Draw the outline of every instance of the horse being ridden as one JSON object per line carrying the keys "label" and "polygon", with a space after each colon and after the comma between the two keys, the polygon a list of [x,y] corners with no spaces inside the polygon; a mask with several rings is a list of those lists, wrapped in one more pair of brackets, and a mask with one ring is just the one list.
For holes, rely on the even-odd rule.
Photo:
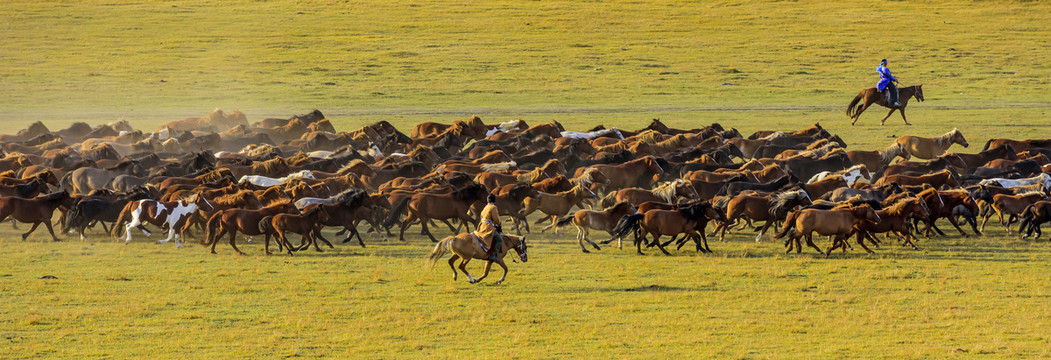
{"label": "horse being ridden", "polygon": [[906,125],[913,125],[907,122],[905,111],[910,99],[914,97],[920,102],[924,101],[922,84],[907,87],[903,87],[899,89],[900,96],[899,101],[900,105],[895,107],[887,103],[887,101],[877,88],[872,88],[862,89],[851,102],[846,109],[846,113],[852,120],[851,124],[854,125],[858,120],[863,112],[874,103],[891,109],[881,121],[881,127],[896,109],[898,110],[903,120]]}
{"label": "horse being ridden", "polygon": [[[439,242],[427,259],[431,267],[439,258],[452,251],[453,255],[448,262],[454,274],[454,281],[458,276],[454,262],[462,258],[458,268],[467,275],[471,284],[476,283],[487,277],[494,262],[503,268],[504,273],[497,283],[502,283],[506,278],[508,269],[503,259],[510,249],[514,249],[523,263],[527,261],[527,246],[524,237],[519,237],[512,235],[502,235],[501,251],[491,256],[472,233],[463,233],[447,237]],[[487,260],[484,275],[475,280],[468,272],[465,265],[472,259],[478,259]]]}

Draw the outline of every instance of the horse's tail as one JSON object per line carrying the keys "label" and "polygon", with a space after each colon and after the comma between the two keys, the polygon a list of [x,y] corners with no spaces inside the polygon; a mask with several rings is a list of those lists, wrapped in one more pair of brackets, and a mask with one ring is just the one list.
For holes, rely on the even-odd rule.
{"label": "horse's tail", "polygon": [[399,221],[402,213],[406,211],[409,202],[412,198],[405,198],[399,202],[396,206],[392,208],[388,217],[382,225],[388,229]]}
{"label": "horse's tail", "polygon": [[259,229],[262,234],[272,234],[277,233],[272,223],[272,218],[275,216],[266,216],[261,219],[258,225]]}
{"label": "horse's tail", "polygon": [[615,204],[616,200],[617,191],[611,191],[605,196],[603,198],[600,202],[600,206],[603,208],[607,208]]}
{"label": "horse's tail", "polygon": [[639,226],[640,220],[642,220],[644,216],[643,214],[633,214],[631,215],[626,215],[619,220],[616,226],[613,230],[613,239],[621,238],[635,231]]}
{"label": "horse's tail", "polygon": [[732,197],[728,196],[720,196],[722,197],[717,197],[715,201],[713,203],[713,207],[719,208],[722,209],[726,209],[727,206]]}
{"label": "horse's tail", "polygon": [[123,225],[126,221],[129,221],[129,217],[135,204],[139,202],[136,201],[129,201],[124,207],[120,213],[117,220],[113,223],[111,231],[111,236],[116,239],[120,239],[120,230]]}
{"label": "horse's tail", "polygon": [[1020,236],[1027,235],[1022,233],[1025,231],[1028,224],[1033,221],[1035,217],[1033,211],[1035,205],[1031,204],[1026,206],[1026,207],[1023,211],[1019,216],[1020,220],[1020,224],[1017,232]]}
{"label": "horse's tail", "polygon": [[995,139],[991,138],[985,143],[985,144],[982,150],[983,151],[985,151],[989,149],[992,143]]}
{"label": "horse's tail", "polygon": [[555,224],[556,227],[562,227],[567,225],[573,221],[574,220],[574,216],[566,216],[566,217],[559,219]]}
{"label": "horse's tail", "polygon": [[205,231],[206,235],[201,241],[201,245],[210,245],[217,241],[216,237],[221,217],[222,211],[217,211],[208,219],[205,227]]}
{"label": "horse's tail", "polygon": [[792,211],[786,218],[781,231],[774,235],[774,240],[779,239],[784,237],[789,232],[794,229],[796,220],[801,212],[799,211]]}
{"label": "horse's tail", "polygon": [[62,229],[65,234],[70,229],[81,224],[83,213],[82,214],[80,203],[76,203],[66,214],[65,217],[65,221]]}
{"label": "horse's tail", "polygon": [[851,118],[855,115],[857,108],[858,103],[863,99],[863,96],[860,92],[850,103],[846,109],[846,115]]}
{"label": "horse's tail", "polygon": [[450,252],[451,243],[455,240],[455,236],[448,236],[437,243],[433,251],[429,255],[427,260],[428,268],[433,268],[434,264],[445,255]]}

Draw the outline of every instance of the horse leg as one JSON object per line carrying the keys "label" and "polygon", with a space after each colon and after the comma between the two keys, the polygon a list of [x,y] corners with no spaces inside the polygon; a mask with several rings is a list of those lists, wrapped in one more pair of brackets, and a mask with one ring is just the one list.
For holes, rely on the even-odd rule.
{"label": "horse leg", "polygon": [[[366,248],[362,238],[360,234],[354,225],[349,226],[349,231],[352,231],[351,235],[348,235],[346,240],[342,241],[345,243],[349,241],[351,236],[356,236],[359,242],[359,244],[362,248]],[[386,240],[386,236],[383,236],[385,240]]]}
{"label": "horse leg", "polygon": [[807,245],[813,248],[818,251],[819,254],[824,252],[812,242],[812,234],[807,234],[806,239]]}
{"label": "horse leg", "polygon": [[453,273],[454,277],[454,281],[456,281],[458,277],[458,275],[454,262],[460,258],[459,256],[454,253],[453,253],[452,257],[448,260],[448,263]]}
{"label": "horse leg", "polygon": [[[700,238],[703,242],[704,252],[709,253],[713,253],[708,244],[706,236],[705,237],[704,232],[703,230],[698,232]],[[697,243],[698,250],[701,250],[701,243]]]}
{"label": "horse leg", "polygon": [[644,232],[641,236],[642,238],[640,241],[639,236],[640,235],[636,235],[635,246],[636,244],[637,250],[637,254],[640,255],[645,255],[641,250],[641,245],[644,240],[645,242],[645,238],[646,234]]}
{"label": "horse leg", "polygon": [[[597,250],[601,250],[601,249],[595,242],[591,240],[589,236],[589,232],[585,232],[584,236],[584,240],[588,242],[590,244]],[[585,252],[587,252],[586,249]]]}
{"label": "horse leg", "polygon": [[316,244],[316,240],[319,239],[332,249],[334,249],[334,247],[332,243],[322,236],[320,230],[318,229],[312,229],[310,233]]}
{"label": "horse leg", "polygon": [[[873,251],[866,246],[864,242],[864,238],[861,233],[863,233],[867,234],[867,232],[861,232],[860,231],[857,237],[857,242],[866,252],[871,253],[869,254],[874,253]],[[849,238],[845,238],[844,241],[845,242],[849,240]]]}
{"label": "horse leg", "polygon": [[[240,255],[247,255],[238,248],[237,247],[235,241],[237,231],[233,229],[229,231],[230,235],[230,239],[229,242],[232,248]],[[218,238],[217,237],[216,243],[218,242]],[[213,245],[213,250],[214,248],[214,243]]]}
{"label": "horse leg", "polygon": [[899,112],[903,120],[905,125],[913,125],[909,123],[908,124],[905,113],[905,106],[904,104],[900,107]]}
{"label": "horse leg", "polygon": [[503,270],[503,274],[501,278],[497,281],[497,284],[502,284],[502,283],[506,278],[508,272],[508,268],[502,258],[497,263]]}
{"label": "horse leg", "polygon": [[963,231],[958,222],[954,217],[948,217],[948,219],[953,226],[960,232],[961,236],[965,237],[969,237],[969,235]]}
{"label": "horse leg", "polygon": [[763,227],[758,234],[755,239],[755,242],[759,243],[765,233],[773,223],[777,222],[773,220],[769,220]]}
{"label": "horse leg", "polygon": [[891,109],[888,113],[881,121],[881,126],[883,126],[885,122],[891,115],[891,114],[897,110],[899,109],[895,108],[891,108]]}
{"label": "horse leg", "polygon": [[404,233],[406,229],[407,228],[411,225],[412,219],[413,221],[416,217],[415,213],[411,211],[409,211],[409,213],[405,220],[404,220],[400,226],[399,239],[399,240],[404,241],[405,241],[404,237]]}
{"label": "horse leg", "polygon": [[491,270],[492,264],[495,262],[491,261],[486,261],[486,263],[484,267],[484,271],[482,276],[476,279],[475,278],[475,283],[481,282],[482,280],[488,276]]}
{"label": "horse leg", "polygon": [[[984,232],[986,224],[993,214],[992,215],[992,211],[987,211],[984,216],[981,225],[981,230]],[[1002,223],[1002,216],[1001,218],[1001,225]]]}
{"label": "horse leg", "polygon": [[49,221],[45,221],[44,224],[49,233],[52,237],[54,242],[55,241],[60,241],[55,235],[52,225]]}
{"label": "horse leg", "polygon": [[469,273],[466,268],[466,264],[471,260],[467,257],[463,258],[458,267],[464,274],[468,276],[469,282],[470,284],[474,284],[476,281]]}
{"label": "horse leg", "polygon": [[442,219],[441,221],[447,225],[447,227],[449,227],[451,231],[454,235],[458,233],[458,231],[457,231],[459,226],[455,227],[454,228],[448,220],[449,219]]}
{"label": "horse leg", "polygon": [[35,222],[29,231],[23,234],[22,235],[22,240],[25,241],[28,236],[39,226],[41,222]]}
{"label": "horse leg", "polygon": [[665,248],[663,244],[661,244],[659,240],[661,235],[656,233],[653,233],[654,238],[654,242],[656,243],[658,247],[666,256],[670,256],[670,254]]}
{"label": "horse leg", "polygon": [[421,232],[427,235],[431,240],[433,242],[437,243],[438,241],[432,234],[429,230],[427,224],[430,219],[421,218],[422,231]]}

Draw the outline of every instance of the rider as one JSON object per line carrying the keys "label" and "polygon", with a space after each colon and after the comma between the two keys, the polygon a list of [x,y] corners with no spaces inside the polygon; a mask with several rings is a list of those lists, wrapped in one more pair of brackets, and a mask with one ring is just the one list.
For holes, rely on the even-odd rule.
{"label": "rider", "polygon": [[499,261],[497,256],[503,243],[501,223],[499,211],[495,204],[496,196],[490,193],[487,198],[487,204],[482,210],[480,214],[480,219],[477,230],[473,233],[484,243],[488,242],[491,244],[488,253],[488,260],[493,261]]}
{"label": "rider", "polygon": [[877,85],[877,90],[881,92],[887,91],[888,104],[892,104],[892,107],[896,107],[900,106],[898,99],[898,90],[895,84],[898,80],[893,76],[891,74],[889,68],[887,68],[887,60],[883,59],[876,71],[880,74],[880,80]]}

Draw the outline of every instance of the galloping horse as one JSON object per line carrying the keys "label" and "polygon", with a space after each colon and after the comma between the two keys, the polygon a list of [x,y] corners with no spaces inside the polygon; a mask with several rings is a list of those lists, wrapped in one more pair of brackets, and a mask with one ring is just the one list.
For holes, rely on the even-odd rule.
{"label": "galloping horse", "polygon": [[847,107],[846,113],[852,120],[851,124],[854,125],[864,111],[872,104],[877,104],[891,109],[885,117],[881,120],[881,127],[895,110],[899,110],[903,120],[906,125],[912,125],[906,120],[905,112],[909,99],[914,97],[920,102],[924,101],[922,89],[922,85],[911,86],[899,88],[899,107],[892,107],[876,88],[862,89]]}
{"label": "galloping horse", "polygon": [[944,154],[947,149],[954,144],[960,144],[966,149],[969,145],[963,135],[958,129],[954,129],[939,137],[931,138],[912,136],[903,136],[897,139],[895,142],[904,146],[907,151],[911,156],[923,159],[933,159]]}
{"label": "galloping horse", "polygon": [[[429,263],[432,267],[436,261],[449,252],[454,253],[448,262],[454,273],[454,282],[457,278],[456,268],[453,264],[458,259],[462,259],[458,268],[467,275],[471,284],[479,282],[489,275],[493,261],[487,261],[484,274],[476,280],[466,271],[466,264],[472,259],[488,259],[487,251],[475,237],[472,233],[463,233],[447,237],[439,242],[428,258]],[[503,283],[509,270],[503,260],[510,249],[514,249],[523,263],[528,261],[525,238],[512,235],[502,235],[504,243],[497,257],[496,263],[502,267],[504,271],[503,275],[496,283]]]}

